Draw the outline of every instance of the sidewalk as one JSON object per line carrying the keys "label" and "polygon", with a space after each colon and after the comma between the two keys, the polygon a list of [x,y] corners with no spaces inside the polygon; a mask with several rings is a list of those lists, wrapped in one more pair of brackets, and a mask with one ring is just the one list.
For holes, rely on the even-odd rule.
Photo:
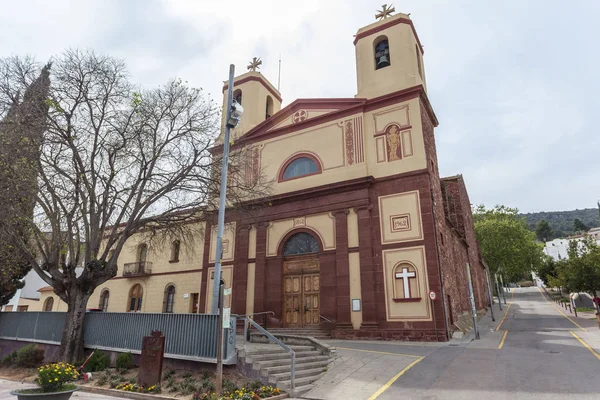
{"label": "sidewalk", "polygon": [[[16,400],[16,396],[11,395],[10,391],[16,390],[36,387],[36,385],[29,383],[16,382],[0,379],[0,400]],[[77,391],[72,395],[71,399],[76,400],[122,400],[122,398],[90,393],[82,391]]]}

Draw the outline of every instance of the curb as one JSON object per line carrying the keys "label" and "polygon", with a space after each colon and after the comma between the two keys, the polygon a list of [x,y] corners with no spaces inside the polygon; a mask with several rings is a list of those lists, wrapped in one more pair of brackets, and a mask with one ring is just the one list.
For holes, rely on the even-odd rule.
{"label": "curb", "polygon": [[[104,388],[89,386],[78,386],[79,390],[82,391],[97,394],[101,394],[111,396],[113,397],[126,398],[137,400],[147,400],[151,399],[160,400],[181,400],[181,398],[142,393],[130,392],[123,391],[114,389]],[[264,400],[275,400],[286,399],[288,396],[287,392],[274,397],[266,398]]]}

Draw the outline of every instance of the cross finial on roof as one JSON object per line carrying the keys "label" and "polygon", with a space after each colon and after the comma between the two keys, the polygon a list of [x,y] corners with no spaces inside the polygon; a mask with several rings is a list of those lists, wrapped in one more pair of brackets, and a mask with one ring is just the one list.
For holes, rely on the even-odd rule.
{"label": "cross finial on roof", "polygon": [[250,63],[247,67],[247,69],[254,72],[261,67],[259,66],[262,65],[262,61],[259,59],[261,58],[253,57],[252,61]]}
{"label": "cross finial on roof", "polygon": [[389,6],[386,4],[382,5],[382,10],[378,10],[378,12],[375,17],[379,20],[382,20],[386,18],[391,16],[395,11],[395,9],[391,4],[389,5]]}

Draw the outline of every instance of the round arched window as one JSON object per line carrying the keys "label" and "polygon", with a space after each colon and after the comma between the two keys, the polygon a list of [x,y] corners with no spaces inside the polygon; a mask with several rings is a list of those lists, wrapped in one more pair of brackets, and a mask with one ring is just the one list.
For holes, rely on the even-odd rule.
{"label": "round arched window", "polygon": [[320,251],[319,243],[311,234],[304,232],[299,232],[290,237],[286,242],[283,249],[283,255],[286,256],[307,254],[316,253]]}
{"label": "round arched window", "polygon": [[303,176],[315,174],[320,172],[320,168],[314,160],[308,157],[300,157],[295,159],[286,166],[282,176],[282,180],[287,180]]}

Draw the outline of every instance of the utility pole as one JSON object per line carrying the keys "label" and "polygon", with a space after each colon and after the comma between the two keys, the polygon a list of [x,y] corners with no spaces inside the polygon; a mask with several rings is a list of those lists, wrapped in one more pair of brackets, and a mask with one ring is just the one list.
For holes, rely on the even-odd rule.
{"label": "utility pole", "polygon": [[503,282],[503,278],[501,274],[500,275],[500,280],[502,288],[502,294],[504,301],[505,306],[507,304],[506,300],[505,291],[504,283]]}
{"label": "utility pole", "polygon": [[475,335],[475,339],[479,340],[480,336],[477,324],[477,313],[475,301],[471,275],[469,263],[466,263],[467,274],[468,280],[469,292],[472,310],[473,323]]}
{"label": "utility pole", "polygon": [[[233,97],[233,87],[235,66],[231,63],[229,73],[229,82],[228,87],[226,115],[225,124],[225,131],[223,147],[222,170],[221,177],[220,198],[219,203],[218,220],[215,267],[214,272],[214,282],[211,312],[213,314],[217,314],[218,304],[216,300],[219,296],[219,286],[217,283],[221,281],[222,245],[224,226],[224,221],[226,202],[226,191],[227,181],[228,163],[230,144],[230,126],[229,121],[231,117]],[[205,233],[210,235],[210,232]]]}
{"label": "utility pole", "polygon": [[217,360],[216,385],[216,391],[217,395],[221,395],[222,390],[223,374],[223,335],[224,337],[223,321],[224,295],[223,295],[225,283],[223,280],[220,280],[219,285],[217,285],[219,294],[218,299],[218,309],[219,311],[217,325],[218,329],[217,340]]}
{"label": "utility pole", "polygon": [[497,274],[495,274],[495,280],[497,293],[499,308],[502,312],[502,304],[500,296],[500,287],[498,281]]}
{"label": "utility pole", "polygon": [[490,281],[490,278],[488,269],[486,268],[485,270],[487,287],[490,306],[491,315],[492,321],[496,321],[495,320],[493,309],[493,299]]}

